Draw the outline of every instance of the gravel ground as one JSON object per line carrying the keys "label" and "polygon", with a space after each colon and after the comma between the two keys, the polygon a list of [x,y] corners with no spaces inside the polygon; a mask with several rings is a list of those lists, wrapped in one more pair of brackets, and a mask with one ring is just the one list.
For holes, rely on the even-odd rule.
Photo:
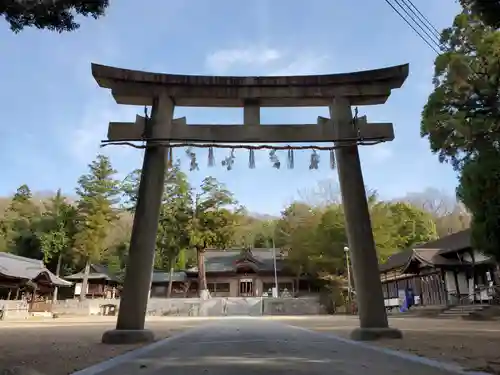
{"label": "gravel ground", "polygon": [[[114,324],[110,321],[105,322],[97,320],[93,322],[44,323],[1,324],[0,329],[0,370],[21,365],[36,369],[44,375],[66,375],[138,347],[138,345],[117,346],[103,345],[99,341],[104,330],[113,328]],[[443,361],[458,363],[471,370],[500,374],[500,323],[466,322],[455,320],[439,320],[408,318],[391,319],[391,325],[404,331],[404,340],[384,340],[373,343],[388,348],[405,351],[418,355]],[[347,337],[357,322],[355,318],[335,317],[313,317],[306,319],[278,319],[288,324]],[[153,329],[158,339],[168,337],[186,329],[203,323],[203,321],[176,320],[152,321],[148,326]]]}
{"label": "gravel ground", "polygon": [[[404,335],[403,340],[381,340],[370,344],[410,353],[444,362],[452,362],[460,364],[466,369],[500,375],[500,322],[470,322],[458,320],[443,320],[410,318],[404,319],[391,319],[391,326],[403,329]],[[324,322],[315,326],[307,324],[307,328],[323,332],[330,332],[343,337],[348,337],[351,328],[343,327],[327,327]]]}
{"label": "gravel ground", "polygon": [[[56,327],[52,326],[28,328],[29,327],[0,329],[0,370],[17,366],[24,366],[35,369],[45,375],[67,375],[74,372],[141,346],[142,345],[104,345],[99,342],[104,330],[112,329],[114,325],[94,323],[75,326]],[[173,327],[169,325],[155,324],[153,326],[157,339],[164,339],[188,327]]]}
{"label": "gravel ground", "polygon": [[407,332],[404,338],[399,343],[391,340],[384,340],[377,343],[378,345],[393,349],[410,352],[410,353],[438,360],[458,363],[468,370],[480,371],[495,374],[500,374],[500,338],[498,334],[494,335],[489,335],[485,334],[472,336],[461,334],[451,333]]}

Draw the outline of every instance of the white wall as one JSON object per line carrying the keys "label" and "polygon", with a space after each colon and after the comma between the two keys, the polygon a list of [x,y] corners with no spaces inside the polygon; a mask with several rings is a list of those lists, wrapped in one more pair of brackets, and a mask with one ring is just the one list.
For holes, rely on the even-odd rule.
{"label": "white wall", "polygon": [[454,273],[451,271],[446,271],[445,274],[445,278],[446,290],[450,293],[456,292],[456,286],[455,282]]}
{"label": "white wall", "polygon": [[[483,254],[479,251],[478,250],[474,250],[474,258],[475,262],[480,262],[484,261],[489,260],[492,258]],[[463,256],[463,258],[465,261],[472,262],[472,258],[469,253],[464,253]]]}
{"label": "white wall", "polygon": [[465,293],[465,295],[469,294],[469,289],[467,277],[465,272],[461,272],[457,273],[457,278],[459,286],[460,292],[463,296]]}
{"label": "white wall", "polygon": [[[465,272],[457,272],[457,279],[459,287],[460,295],[469,294],[469,283],[466,277]],[[457,289],[456,286],[454,273],[451,271],[446,271],[445,276],[446,290],[450,293],[457,293]]]}
{"label": "white wall", "polygon": [[[74,293],[75,297],[77,295],[79,296],[81,292],[82,287],[82,283],[76,283],[75,286]],[[86,294],[88,294],[89,286],[89,285],[87,282]]]}

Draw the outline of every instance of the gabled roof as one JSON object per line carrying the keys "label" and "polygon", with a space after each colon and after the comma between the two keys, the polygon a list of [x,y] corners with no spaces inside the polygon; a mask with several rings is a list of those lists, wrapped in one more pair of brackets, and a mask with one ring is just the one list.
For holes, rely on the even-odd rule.
{"label": "gabled roof", "polygon": [[379,265],[379,271],[384,272],[405,266],[410,260],[413,254],[413,249],[408,249],[395,253],[388,258],[385,263]]}
{"label": "gabled roof", "polygon": [[[114,281],[119,282],[118,278],[111,272],[109,270],[106,266],[98,264],[90,264],[90,271],[88,277],[89,280],[94,280],[103,279],[109,281]],[[79,272],[65,277],[64,278],[68,280],[83,280],[85,271],[84,269]]]}
{"label": "gabled roof", "polygon": [[402,267],[406,268],[413,261],[417,260],[423,263],[436,266],[453,265],[465,264],[458,259],[449,259],[443,256],[444,255],[472,247],[470,239],[471,233],[470,228],[462,231],[458,232],[424,244],[419,245],[414,248],[404,250],[396,253],[389,257],[385,263],[379,266],[379,270],[383,272]]}
{"label": "gabled roof", "polygon": [[[255,249],[238,249],[216,250],[207,250],[205,253],[205,272],[235,272],[240,264],[243,262],[253,262],[260,271],[269,271],[274,270],[274,265],[273,248],[257,248]],[[280,249],[276,249],[276,267],[278,271],[282,270],[284,267],[284,259],[287,254]],[[194,267],[187,270],[187,272],[197,272],[198,268]]]}
{"label": "gabled roof", "polygon": [[424,265],[433,267],[438,266],[458,266],[471,263],[467,261],[461,260],[457,257],[456,259],[452,259],[446,258],[440,255],[440,249],[414,249],[411,257],[404,268],[401,270],[402,274],[406,272],[413,262],[417,262]]}
{"label": "gabled roof", "polygon": [[41,276],[46,276],[53,285],[62,286],[70,286],[73,284],[56,276],[45,267],[43,261],[19,256],[8,253],[0,252],[0,275],[12,278],[20,279],[28,281],[34,280]]}
{"label": "gabled roof", "polygon": [[449,235],[427,243],[417,246],[418,249],[438,249],[440,254],[444,254],[457,251],[463,250],[471,247],[471,230],[467,229]]}

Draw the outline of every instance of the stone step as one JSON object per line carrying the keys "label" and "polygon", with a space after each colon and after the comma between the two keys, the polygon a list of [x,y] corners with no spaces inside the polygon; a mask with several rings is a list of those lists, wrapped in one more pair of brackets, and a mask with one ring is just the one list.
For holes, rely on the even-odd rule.
{"label": "stone step", "polygon": [[458,318],[460,317],[465,318],[470,317],[474,314],[485,310],[489,305],[462,305],[460,306],[455,306],[443,311],[439,316],[446,318]]}

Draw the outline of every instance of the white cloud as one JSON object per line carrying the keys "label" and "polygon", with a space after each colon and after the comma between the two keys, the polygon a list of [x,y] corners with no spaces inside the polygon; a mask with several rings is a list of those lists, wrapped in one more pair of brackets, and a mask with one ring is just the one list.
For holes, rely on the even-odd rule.
{"label": "white cloud", "polygon": [[211,74],[238,74],[243,73],[246,75],[290,75],[313,74],[324,73],[327,69],[331,70],[328,57],[323,55],[319,55],[315,53],[300,51],[300,55],[294,52],[286,51],[282,49],[258,46],[249,46],[244,48],[224,49],[213,52],[206,57],[205,62],[206,70]]}
{"label": "white cloud", "polygon": [[137,111],[134,107],[116,105],[112,110],[110,106],[100,105],[91,105],[82,120],[72,132],[73,141],[70,152],[73,157],[79,162],[89,162],[96,154],[101,152],[110,156],[121,157],[128,155],[132,149],[128,147],[111,147],[103,149],[100,148],[100,141],[106,138],[109,122],[115,121],[134,122]]}
{"label": "white cloud", "polygon": [[222,74],[230,70],[236,66],[249,66],[247,65],[265,66],[281,58],[281,52],[273,48],[257,47],[251,47],[247,48],[241,48],[219,50],[208,55],[205,62],[206,68],[210,71],[218,74]]}
{"label": "white cloud", "polygon": [[296,58],[289,59],[283,66],[278,68],[270,73],[270,75],[283,76],[293,75],[297,75],[318,74],[325,73],[327,68],[331,69],[328,64],[329,60],[327,56],[322,56],[316,55],[312,53],[306,53],[308,54],[303,54]]}
{"label": "white cloud", "polygon": [[383,163],[392,158],[394,154],[392,149],[390,145],[386,143],[382,144],[367,146],[359,146],[363,148],[361,152],[364,160],[366,160],[370,164],[379,164]]}

